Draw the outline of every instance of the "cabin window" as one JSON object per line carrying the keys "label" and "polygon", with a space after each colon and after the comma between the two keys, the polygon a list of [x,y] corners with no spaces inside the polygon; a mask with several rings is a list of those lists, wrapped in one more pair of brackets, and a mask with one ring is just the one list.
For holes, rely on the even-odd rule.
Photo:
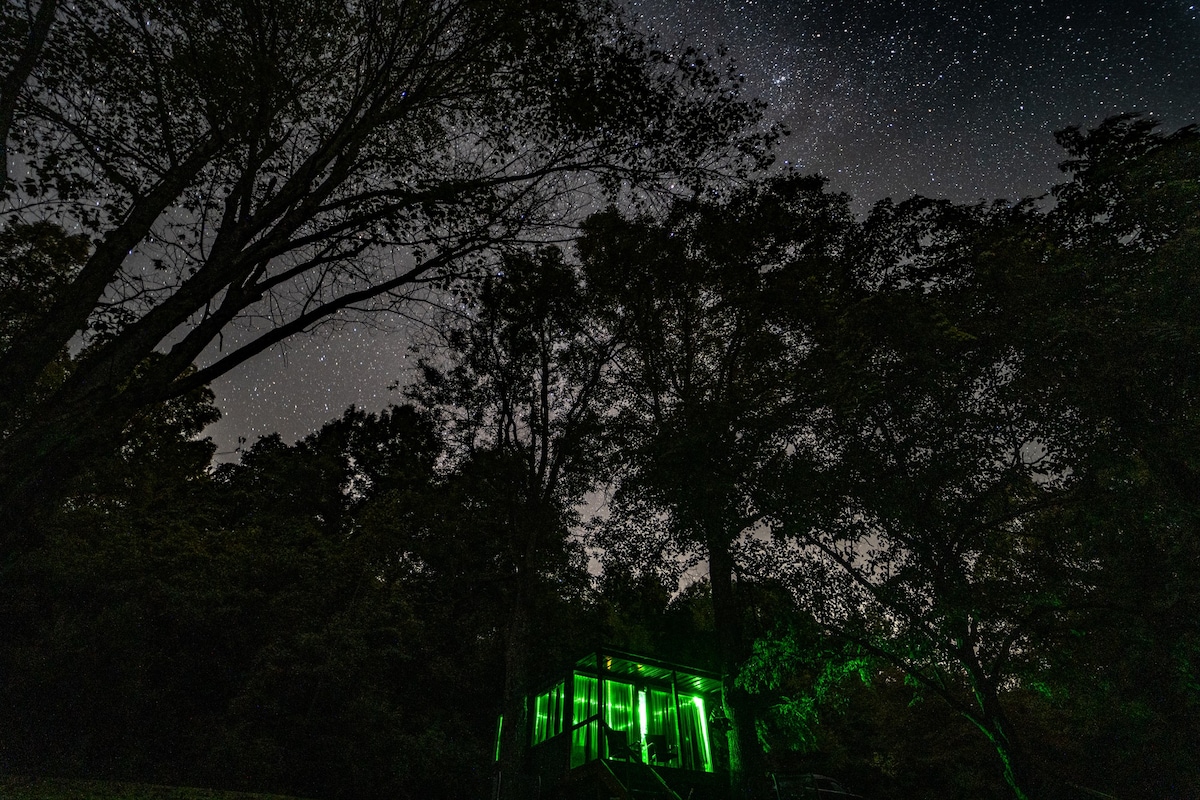
{"label": "cabin window", "polygon": [[563,717],[565,694],[565,682],[560,682],[551,689],[535,696],[533,706],[532,745],[536,745],[563,732]]}
{"label": "cabin window", "polygon": [[[527,734],[540,762],[564,757],[572,770],[600,759],[638,762],[652,766],[712,773],[718,769],[709,736],[707,702],[720,690],[719,682],[713,677],[650,662],[595,652],[579,660],[567,678],[528,699],[529,723]],[[554,739],[560,746],[537,747]]]}
{"label": "cabin window", "polygon": [[655,765],[678,767],[680,763],[679,731],[675,700],[672,691],[655,688],[650,688],[641,694],[645,709],[643,728],[646,734],[645,751],[643,761]]}
{"label": "cabin window", "polygon": [[571,756],[571,767],[575,768],[599,757],[600,718],[599,709],[599,681],[596,677],[575,673],[573,685],[573,717]]}
{"label": "cabin window", "polygon": [[713,764],[709,741],[706,704],[702,696],[679,695],[679,727],[680,733],[682,766],[687,769],[713,772]]}
{"label": "cabin window", "polygon": [[609,732],[605,736],[608,751],[606,755],[611,758],[630,759],[634,747],[640,747],[642,738],[638,724],[635,687],[631,684],[607,679],[604,684],[606,712],[604,722]]}

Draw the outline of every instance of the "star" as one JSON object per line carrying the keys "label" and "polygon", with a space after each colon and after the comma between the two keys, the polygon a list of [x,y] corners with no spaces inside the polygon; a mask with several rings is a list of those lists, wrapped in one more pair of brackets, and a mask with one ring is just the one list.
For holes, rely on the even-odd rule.
{"label": "star", "polygon": [[[1069,125],[1091,126],[1118,112],[1145,112],[1172,128],[1200,120],[1200,6],[1175,0],[986,0],[975,4],[920,0],[632,0],[630,10],[667,50],[692,43],[709,54],[724,46],[748,81],[748,91],[770,102],[768,113],[793,131],[778,151],[778,163],[826,175],[834,189],[850,193],[860,214],[882,197],[902,198],[918,193],[962,202],[1041,195],[1063,177],[1055,166],[1063,159],[1052,133]],[[401,399],[387,385],[408,380],[414,366],[407,344],[418,332],[411,327],[387,332],[344,329],[290,341],[284,349],[267,352],[213,385],[226,418],[209,431],[228,455],[237,439],[279,431],[287,442],[302,437],[353,403],[372,411]]]}

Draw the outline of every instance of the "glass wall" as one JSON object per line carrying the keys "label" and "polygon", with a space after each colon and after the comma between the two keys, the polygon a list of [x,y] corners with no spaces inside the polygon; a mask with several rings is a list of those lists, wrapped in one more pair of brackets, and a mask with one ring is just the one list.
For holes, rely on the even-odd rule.
{"label": "glass wall", "polygon": [[713,765],[707,720],[707,708],[703,697],[697,696],[680,695],[678,707],[679,711],[679,724],[681,745],[680,749],[683,768],[713,772]]}
{"label": "glass wall", "polygon": [[599,711],[599,681],[596,677],[575,673],[573,681],[573,698],[571,767],[575,768],[599,757],[600,716]]}
{"label": "glass wall", "polygon": [[563,717],[565,694],[565,682],[560,682],[551,689],[536,696],[533,703],[531,744],[536,745],[563,732]]}
{"label": "glass wall", "polygon": [[679,727],[674,692],[669,689],[649,688],[642,695],[645,711],[643,726],[645,733],[645,751],[643,760],[649,764],[676,767],[680,766]]}
{"label": "glass wall", "polygon": [[[576,673],[573,678],[573,699],[571,723],[571,767],[575,768],[598,758],[639,761],[652,765],[713,772],[714,768],[708,726],[706,703],[702,695],[678,694],[672,689],[652,686],[638,687],[634,683]],[[543,726],[540,705],[535,705],[535,732]],[[553,706],[553,690],[538,698],[539,703],[544,696],[547,709]]]}
{"label": "glass wall", "polygon": [[643,737],[640,728],[636,702],[637,695],[633,684],[607,679],[604,683],[604,715],[606,754],[608,758],[627,760],[633,759],[640,760],[640,750]]}

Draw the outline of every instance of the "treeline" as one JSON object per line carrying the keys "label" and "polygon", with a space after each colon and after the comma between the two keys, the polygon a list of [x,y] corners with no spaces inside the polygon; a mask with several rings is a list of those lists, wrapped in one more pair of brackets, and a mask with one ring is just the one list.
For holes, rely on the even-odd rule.
{"label": "treeline", "polygon": [[[422,351],[421,374],[400,404],[378,414],[353,409],[293,446],[268,436],[247,447],[237,463],[212,466],[213,445],[198,437],[218,413],[204,387],[136,412],[115,449],[62,478],[54,499],[21,518],[26,542],[4,561],[0,593],[0,770],[215,785],[333,798],[485,796],[490,786],[496,714],[519,720],[522,698],[544,669],[600,641],[710,667],[722,673],[734,795],[754,794],[768,769],[832,772],[869,798],[1200,797],[1200,434],[1199,377],[1200,133],[1190,127],[1165,135],[1143,118],[1123,117],[1060,135],[1068,181],[1038,201],[967,205],[923,198],[878,203],[863,221],[821,179],[790,174],[678,201],[657,216],[613,209],[592,216],[571,248],[514,246],[451,288],[460,300]],[[1,257],[5,325],[16,331],[88,249],[50,224],[9,224]],[[519,772],[523,739],[508,725],[503,770]],[[706,577],[677,592],[680,575],[699,567]]]}

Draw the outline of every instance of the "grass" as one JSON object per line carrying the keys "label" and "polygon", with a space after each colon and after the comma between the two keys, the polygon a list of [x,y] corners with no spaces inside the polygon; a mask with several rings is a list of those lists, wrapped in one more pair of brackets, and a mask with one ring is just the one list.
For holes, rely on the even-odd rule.
{"label": "grass", "polygon": [[280,795],[233,792],[199,788],[162,786],[146,784],[11,776],[0,776],[0,796],[7,800],[301,800]]}

